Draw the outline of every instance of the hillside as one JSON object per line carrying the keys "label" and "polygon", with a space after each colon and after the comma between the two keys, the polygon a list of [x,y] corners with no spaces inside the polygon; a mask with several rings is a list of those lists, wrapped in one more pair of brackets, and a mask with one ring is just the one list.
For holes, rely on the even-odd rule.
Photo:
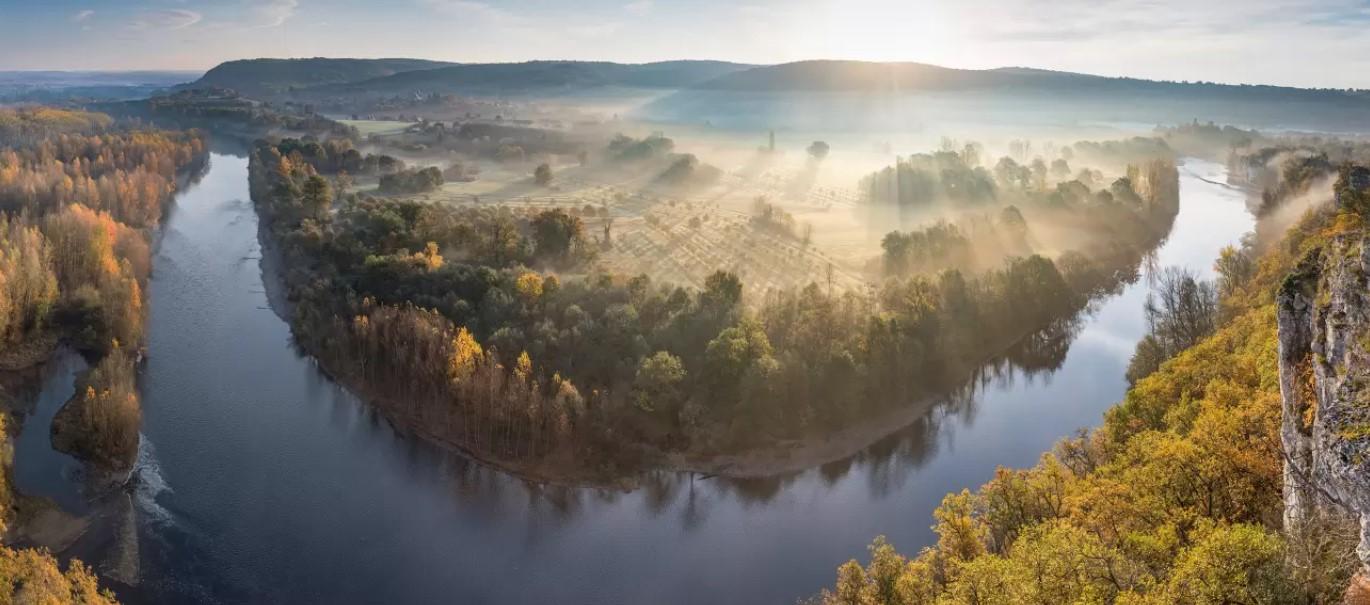
{"label": "hillside", "polygon": [[716,61],[671,61],[641,64],[575,61],[533,61],[518,63],[458,64],[412,59],[313,59],[258,59],[221,63],[189,87],[230,88],[254,98],[290,98],[315,102],[433,93],[480,97],[570,97],[657,91],[668,93],[639,109],[638,116],[651,120],[710,123],[727,128],[847,129],[889,131],[892,125],[911,131],[947,123],[996,121],[1066,126],[1089,122],[1169,123],[1213,120],[1242,126],[1342,132],[1370,128],[1370,93],[1363,91],[1161,81],[1110,77],[1018,67],[977,70],[957,69],[918,63],[881,63],[854,61],[804,61],[768,67]]}
{"label": "hillside", "polygon": [[250,59],[225,62],[211,69],[198,80],[187,86],[191,88],[229,88],[250,96],[267,96],[294,89],[367,80],[407,72],[450,66],[451,63],[414,59],[362,59],[308,58],[304,59]]}
{"label": "hillside", "polygon": [[1198,82],[1177,82],[1103,76],[1020,67],[1010,67],[980,70],[951,68],[919,63],[887,63],[819,60],[758,67],[725,75],[693,87],[702,90],[723,90],[743,92],[927,92],[990,89],[1115,92],[1134,93],[1178,93],[1212,95],[1232,95],[1248,98],[1293,100],[1313,98],[1345,98],[1367,100],[1366,93],[1325,89],[1315,90],[1263,85],[1232,85]]}
{"label": "hillside", "polygon": [[[811,602],[826,605],[936,603],[946,605],[1025,602],[1161,604],[1292,603],[1362,604],[1370,537],[1366,534],[1367,484],[1366,328],[1365,272],[1370,264],[1364,213],[1370,206],[1370,170],[1360,167],[1342,171],[1334,203],[1308,212],[1258,259],[1251,248],[1226,250],[1216,266],[1230,318],[1210,336],[1162,364],[1157,372],[1139,380],[1093,432],[1063,441],[1026,471],[1001,468],[980,490],[948,494],[934,514],[936,545],[906,559],[881,537],[871,545],[868,567],[851,560],[840,568],[834,587]],[[1348,591],[1353,573],[1363,576]]]}
{"label": "hillside", "polygon": [[532,61],[521,63],[465,64],[420,71],[411,71],[371,79],[317,87],[307,92],[325,94],[375,94],[430,93],[477,95],[500,95],[545,94],[551,92],[571,92],[609,87],[653,89],[677,89],[691,87],[753,66],[713,61],[674,61],[640,64],[568,61]]}
{"label": "hillside", "polygon": [[820,92],[923,91],[1030,85],[1068,86],[1111,80],[1106,78],[1081,74],[1022,68],[1005,68],[990,70],[964,70],[919,63],[881,63],[856,61],[815,60],[759,67],[733,73],[699,84],[698,89],[761,92]]}

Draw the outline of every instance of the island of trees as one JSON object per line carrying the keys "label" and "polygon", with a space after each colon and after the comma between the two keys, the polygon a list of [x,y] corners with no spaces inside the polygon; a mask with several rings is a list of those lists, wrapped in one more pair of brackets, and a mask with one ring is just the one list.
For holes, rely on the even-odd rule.
{"label": "island of trees", "polygon": [[[655,282],[647,276],[607,275],[593,264],[598,250],[578,216],[559,209],[521,211],[505,207],[463,207],[345,193],[344,165],[362,156],[344,139],[259,141],[250,156],[251,193],[284,263],[296,338],[335,376],[364,394],[401,425],[500,465],[547,479],[604,479],[666,462],[668,454],[694,461],[822,434],[891,407],[959,385],[981,365],[1038,331],[1059,329],[1095,295],[1116,285],[1166,233],[1177,209],[1177,172],[1167,156],[1153,158],[1104,192],[1077,181],[1044,187],[988,180],[988,192],[1019,201],[1025,213],[1068,212],[1109,234],[1109,246],[1092,244],[1055,257],[1007,255],[991,266],[916,263],[887,252],[890,264],[907,264],[872,292],[838,291],[820,286],[750,293],[735,274],[718,270],[697,290]],[[622,139],[609,146],[624,162],[672,153],[668,138]],[[1004,231],[1023,230],[1020,219],[1002,218]]]}

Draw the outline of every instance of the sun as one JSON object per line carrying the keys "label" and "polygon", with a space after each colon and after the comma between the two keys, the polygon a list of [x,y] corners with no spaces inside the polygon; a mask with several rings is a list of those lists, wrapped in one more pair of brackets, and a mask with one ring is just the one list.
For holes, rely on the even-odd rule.
{"label": "sun", "polygon": [[825,58],[876,61],[910,61],[943,64],[963,64],[967,62],[962,10],[944,3],[889,0],[874,0],[853,3],[836,0],[818,0],[806,8],[794,10],[786,26],[787,32],[781,43],[794,58]]}

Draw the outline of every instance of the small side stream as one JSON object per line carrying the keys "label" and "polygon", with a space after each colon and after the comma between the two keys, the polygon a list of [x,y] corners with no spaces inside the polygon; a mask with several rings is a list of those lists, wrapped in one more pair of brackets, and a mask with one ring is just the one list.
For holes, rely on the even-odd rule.
{"label": "small side stream", "polygon": [[51,499],[64,510],[80,516],[89,512],[90,504],[86,497],[84,465],[75,458],[52,448],[49,429],[56,413],[74,394],[76,377],[89,366],[81,356],[69,350],[62,350],[44,367],[41,391],[28,414],[23,421],[23,429],[16,440],[14,448],[15,463],[13,479],[17,490],[24,494],[42,496]]}

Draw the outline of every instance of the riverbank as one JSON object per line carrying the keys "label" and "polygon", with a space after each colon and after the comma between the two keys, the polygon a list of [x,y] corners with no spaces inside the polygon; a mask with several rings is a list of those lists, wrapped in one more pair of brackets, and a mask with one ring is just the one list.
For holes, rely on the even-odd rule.
{"label": "riverbank", "polygon": [[15,523],[9,537],[9,543],[21,547],[38,547],[45,548],[54,553],[64,553],[90,529],[92,522],[90,516],[69,514],[55,502],[49,499],[39,497],[18,495],[15,507]]}

